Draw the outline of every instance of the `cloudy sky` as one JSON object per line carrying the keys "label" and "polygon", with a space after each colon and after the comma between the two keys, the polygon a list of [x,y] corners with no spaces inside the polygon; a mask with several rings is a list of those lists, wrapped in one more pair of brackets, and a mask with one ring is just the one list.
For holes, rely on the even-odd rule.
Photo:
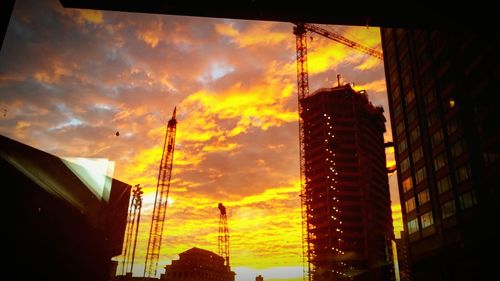
{"label": "cloudy sky", "polygon": [[[181,252],[195,246],[217,252],[218,201],[227,205],[231,242],[231,265],[239,281],[253,280],[260,273],[268,280],[301,280],[302,271],[299,186],[298,121],[296,87],[295,37],[290,23],[250,21],[66,9],[57,1],[17,0],[0,55],[0,133],[4,135],[61,157],[82,157],[105,158],[115,162],[115,178],[133,185],[140,184],[146,189],[139,240],[136,273],[142,274],[158,167],[167,123],[176,105],[178,122],[170,205],[167,213],[160,266],[167,264]],[[308,42],[310,85],[311,90],[336,85],[336,74],[341,74],[344,82],[355,83],[359,89],[366,89],[373,104],[384,106],[388,121],[385,81],[382,61],[327,39],[312,35]],[[371,27],[322,26],[367,46],[381,49],[379,29]],[[390,175],[391,191],[396,230],[401,229],[395,175]]]}

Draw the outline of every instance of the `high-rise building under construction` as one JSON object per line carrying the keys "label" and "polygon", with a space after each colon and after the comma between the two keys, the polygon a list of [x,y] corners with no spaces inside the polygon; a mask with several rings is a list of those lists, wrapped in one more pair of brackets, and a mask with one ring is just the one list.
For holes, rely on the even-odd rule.
{"label": "high-rise building under construction", "polygon": [[383,133],[385,132],[385,121],[382,108],[373,106],[369,101],[365,92],[353,90],[349,84],[333,88],[320,89],[301,101],[303,126],[303,146],[305,189],[302,195],[305,199],[308,257],[311,268],[312,280],[392,280],[391,243],[393,232]]}

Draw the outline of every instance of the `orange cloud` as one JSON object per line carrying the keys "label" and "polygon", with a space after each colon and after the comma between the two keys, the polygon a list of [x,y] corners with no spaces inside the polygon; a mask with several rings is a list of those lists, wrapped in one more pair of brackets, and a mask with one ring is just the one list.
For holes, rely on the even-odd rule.
{"label": "orange cloud", "polygon": [[93,24],[98,25],[104,23],[104,17],[102,12],[97,10],[83,9],[63,9],[61,8],[56,11],[68,17],[74,22],[80,26],[82,26],[86,24]]}
{"label": "orange cloud", "polygon": [[138,30],[137,31],[137,38],[143,41],[152,48],[155,48],[162,39],[164,26],[163,25],[163,21],[159,20],[155,20],[147,26]]}
{"label": "orange cloud", "polygon": [[31,123],[26,121],[19,121],[17,122],[16,123],[16,128],[17,130],[21,130],[27,128],[31,126]]}

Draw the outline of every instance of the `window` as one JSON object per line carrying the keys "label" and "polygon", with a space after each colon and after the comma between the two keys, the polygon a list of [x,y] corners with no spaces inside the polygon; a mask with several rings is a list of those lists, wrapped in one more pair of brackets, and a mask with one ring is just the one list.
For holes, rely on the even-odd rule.
{"label": "window", "polygon": [[451,135],[457,131],[458,127],[458,122],[456,118],[452,118],[454,119],[449,120],[447,125],[448,135]]}
{"label": "window", "polygon": [[469,179],[471,175],[470,166],[468,165],[464,165],[464,166],[457,168],[456,172],[455,172],[457,183],[460,183]]}
{"label": "window", "polygon": [[415,210],[416,206],[415,202],[415,198],[413,197],[405,201],[405,205],[406,213],[408,213],[414,210]]}
{"label": "window", "polygon": [[406,140],[403,140],[400,144],[399,142],[398,148],[399,154],[401,154],[407,150],[407,144]]}
{"label": "window", "polygon": [[433,111],[429,113],[427,119],[427,123],[429,128],[436,123],[437,123],[438,119],[438,117],[436,111]]}
{"label": "window", "polygon": [[[413,90],[411,89],[406,93],[405,98],[406,105],[408,105],[415,99],[415,95]],[[404,83],[405,81],[405,83],[409,83],[409,81],[407,82],[406,79],[410,80],[410,76],[408,75],[406,75]]]}
{"label": "window", "polygon": [[413,185],[412,179],[413,178],[409,177],[402,182],[404,192],[407,192],[412,189]]}
{"label": "window", "polygon": [[414,143],[420,136],[420,131],[418,126],[416,127],[412,130],[411,129],[410,135],[410,139],[411,143]]}
{"label": "window", "polygon": [[450,176],[447,176],[437,181],[437,183],[438,193],[441,194],[451,189],[451,181],[449,177]]}
{"label": "window", "polygon": [[403,173],[407,171],[409,167],[410,161],[409,163],[409,158],[407,157],[403,160],[402,160],[400,165],[401,169],[401,173]]}
{"label": "window", "polygon": [[412,234],[419,231],[418,220],[416,219],[412,219],[414,220],[411,220],[407,223],[408,229],[409,234]]}
{"label": "window", "polygon": [[414,153],[412,153],[413,161],[415,163],[419,161],[419,160],[423,158],[423,151],[421,145],[419,148],[412,152]]}
{"label": "window", "polygon": [[434,170],[437,171],[446,165],[447,161],[446,162],[446,157],[445,153],[442,153],[440,154],[434,158]]}
{"label": "window", "polygon": [[477,204],[477,200],[476,197],[474,190],[471,190],[460,195],[459,198],[460,208],[462,209],[466,209],[471,207]]}
{"label": "window", "polygon": [[401,135],[405,128],[404,123],[405,122],[399,122],[401,123],[397,124],[396,129],[396,133],[398,137]]}
{"label": "window", "polygon": [[434,133],[431,137],[431,141],[432,147],[435,147],[443,142],[443,133],[441,129],[440,129]]}
{"label": "window", "polygon": [[421,206],[430,201],[430,199],[429,190],[427,189],[424,190],[418,193],[418,195],[419,205]]}
{"label": "window", "polygon": [[415,174],[416,180],[416,184],[420,184],[422,182],[426,179],[426,174],[425,167],[423,167],[419,169]]}
{"label": "window", "polygon": [[415,108],[411,110],[408,114],[408,124],[410,124],[414,122],[417,116],[417,113]]}
{"label": "window", "polygon": [[499,153],[492,150],[488,150],[483,153],[483,157],[485,162],[485,164],[487,167],[496,162],[500,159],[500,157]]}
{"label": "window", "polygon": [[435,93],[434,89],[428,92],[427,93],[424,98],[425,105],[428,106],[432,104],[435,100]]}
{"label": "window", "polygon": [[[398,85],[398,80],[396,79],[395,78],[393,82],[391,79],[392,86],[393,84],[393,88],[392,95],[394,100],[395,100],[400,97],[400,89]],[[395,72],[393,76],[396,78],[398,78],[398,74],[396,73]]]}
{"label": "window", "polygon": [[441,214],[443,219],[445,219],[455,214],[456,212],[455,205],[455,201],[453,200],[446,202],[441,205]]}
{"label": "window", "polygon": [[397,119],[400,115],[402,111],[402,105],[401,103],[397,103],[399,104],[395,107],[394,114],[394,118]]}
{"label": "window", "polygon": [[463,154],[463,153],[465,150],[465,143],[464,139],[461,139],[455,143],[451,146],[451,153],[454,159],[455,158],[456,158]]}
{"label": "window", "polygon": [[425,228],[430,226],[433,225],[434,222],[433,221],[432,211],[431,211],[424,214],[420,217],[421,221],[422,228]]}

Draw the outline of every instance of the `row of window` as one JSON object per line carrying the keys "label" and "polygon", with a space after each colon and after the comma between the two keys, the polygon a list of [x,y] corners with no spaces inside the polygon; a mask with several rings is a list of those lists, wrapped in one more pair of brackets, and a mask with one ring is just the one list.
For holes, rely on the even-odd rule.
{"label": "row of window", "polygon": [[[430,196],[429,191],[430,190],[426,189],[422,191],[417,194],[419,205],[421,206],[425,204],[430,201]],[[405,201],[405,205],[406,213],[408,213],[416,209],[416,206],[415,197],[411,197],[411,198]]]}
{"label": "row of window", "polygon": [[[471,177],[471,170],[469,165],[464,165],[455,169],[455,177],[457,184],[459,184],[467,180]],[[444,178],[438,179],[436,183],[439,195],[451,189],[452,184],[449,176],[445,176]],[[415,173],[415,179],[417,185],[422,182],[427,178],[424,166]],[[413,188],[413,182],[411,176],[410,176],[403,180],[402,184],[403,190],[405,193],[409,191]],[[441,157],[442,153],[434,159],[435,170],[437,166],[439,170],[447,161]],[[404,166],[406,167],[407,157],[402,163],[402,171]]]}
{"label": "row of window", "polygon": [[[420,222],[422,229],[426,228],[434,224],[433,215],[432,216],[432,211],[428,211],[430,212],[425,213],[420,216]],[[407,222],[408,229],[408,233],[411,234],[418,232],[419,230],[418,218],[416,218],[411,220]]]}
{"label": "row of window", "polygon": [[[476,205],[477,201],[476,196],[474,190],[469,191],[464,193],[459,196],[459,205],[462,210],[464,210]],[[441,205],[441,218],[444,219],[448,218],[456,214],[455,200],[453,199],[442,204]],[[420,223],[422,230],[434,224],[433,215],[432,211],[430,211],[425,213],[420,216]],[[415,218],[407,222],[407,224],[409,235],[419,231],[420,228],[418,222],[418,218]],[[411,208],[415,209],[415,202],[414,198],[409,199],[411,200],[407,200],[405,204],[407,208]],[[422,195],[425,199],[428,194],[426,195]],[[420,193],[419,195],[419,201],[420,199]]]}

